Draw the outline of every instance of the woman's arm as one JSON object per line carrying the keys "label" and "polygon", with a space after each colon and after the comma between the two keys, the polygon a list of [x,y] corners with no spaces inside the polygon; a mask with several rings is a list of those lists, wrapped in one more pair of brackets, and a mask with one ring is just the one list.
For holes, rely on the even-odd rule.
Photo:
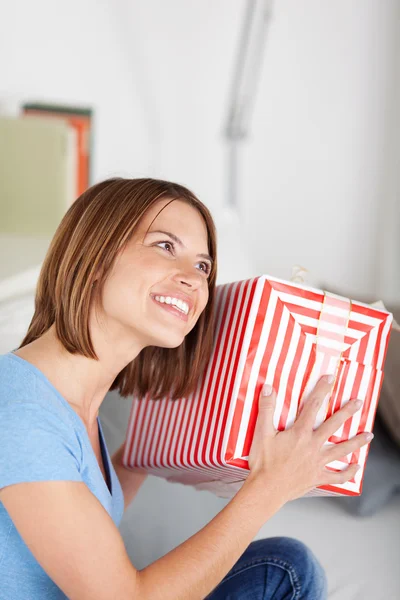
{"label": "woman's arm", "polygon": [[126,510],[136,495],[139,489],[147,477],[147,473],[141,473],[132,471],[125,468],[122,463],[122,459],[124,448],[124,443],[112,456],[112,462],[117,476],[121,485],[124,497],[124,509]]}
{"label": "woman's arm", "polygon": [[120,600],[201,600],[219,583],[249,544],[264,521],[280,507],[274,494],[270,495],[269,502],[265,502],[265,485],[261,494],[255,482],[244,486],[230,503],[203,529],[177,548],[141,571],[137,571],[129,559],[121,536],[116,526],[99,501],[82,482],[56,481],[13,484],[0,490],[0,499],[29,549],[50,577],[61,589],[70,600],[109,600],[114,597]]}

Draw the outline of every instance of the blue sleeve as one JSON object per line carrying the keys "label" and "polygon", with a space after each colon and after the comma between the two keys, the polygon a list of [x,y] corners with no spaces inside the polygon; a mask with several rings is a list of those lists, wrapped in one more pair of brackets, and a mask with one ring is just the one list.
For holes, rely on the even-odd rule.
{"label": "blue sleeve", "polygon": [[0,489],[8,485],[25,482],[56,480],[83,481],[80,472],[80,464],[81,458],[80,445],[72,426],[68,427],[56,414],[36,404],[16,401],[0,408]]}

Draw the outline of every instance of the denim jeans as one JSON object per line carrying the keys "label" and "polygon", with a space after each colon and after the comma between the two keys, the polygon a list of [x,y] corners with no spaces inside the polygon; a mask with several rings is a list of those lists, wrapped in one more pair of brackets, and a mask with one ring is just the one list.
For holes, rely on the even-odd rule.
{"label": "denim jeans", "polygon": [[253,541],[230,571],[213,591],[207,596],[206,600],[322,600],[327,599],[327,584],[324,571],[312,552],[300,541],[286,537],[274,537]]}

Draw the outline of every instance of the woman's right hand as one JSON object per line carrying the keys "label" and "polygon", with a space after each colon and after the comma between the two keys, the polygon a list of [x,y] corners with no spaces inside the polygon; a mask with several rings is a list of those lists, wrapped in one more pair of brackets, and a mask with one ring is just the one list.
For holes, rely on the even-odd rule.
{"label": "woman's right hand", "polygon": [[259,401],[259,411],[248,461],[251,472],[248,479],[265,483],[266,492],[270,493],[271,488],[277,493],[283,503],[302,496],[313,488],[323,485],[341,484],[353,478],[358,469],[358,465],[352,465],[340,472],[331,471],[325,468],[331,461],[343,458],[371,441],[373,434],[362,433],[347,441],[328,446],[324,443],[338,430],[341,425],[361,408],[362,402],[358,400],[351,400],[317,428],[313,429],[317,414],[326,396],[332,392],[333,383],[329,383],[329,376],[323,376],[305,402],[297,419],[289,429],[279,432],[274,428],[273,419],[276,403],[276,395],[274,391],[268,396],[262,389]]}

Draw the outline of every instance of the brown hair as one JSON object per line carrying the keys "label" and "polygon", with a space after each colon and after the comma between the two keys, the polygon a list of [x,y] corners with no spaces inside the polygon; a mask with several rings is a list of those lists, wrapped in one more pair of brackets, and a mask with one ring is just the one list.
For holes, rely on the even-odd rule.
{"label": "brown hair", "polygon": [[165,181],[146,178],[140,179],[113,178],[92,186],[75,201],[64,216],[54,235],[43,264],[36,289],[35,311],[27,333],[19,347],[23,347],[41,336],[54,324],[59,339],[68,352],[98,359],[94,350],[89,330],[89,316],[91,307],[101,296],[101,290],[119,251],[123,249],[136,229],[139,222],[149,208],[161,198],[184,201],[197,209],[204,219],[208,234],[208,250],[214,262],[208,281],[209,299],[207,305],[196,324],[179,347],[170,349],[152,346],[144,348],[135,359],[118,374],[110,389],[118,389],[121,395],[125,397],[131,394],[142,397],[148,394],[154,399],[166,396],[177,398],[187,396],[194,388],[211,354],[213,341],[216,268],[216,235],[214,223],[209,211],[191,191],[180,185]]}

